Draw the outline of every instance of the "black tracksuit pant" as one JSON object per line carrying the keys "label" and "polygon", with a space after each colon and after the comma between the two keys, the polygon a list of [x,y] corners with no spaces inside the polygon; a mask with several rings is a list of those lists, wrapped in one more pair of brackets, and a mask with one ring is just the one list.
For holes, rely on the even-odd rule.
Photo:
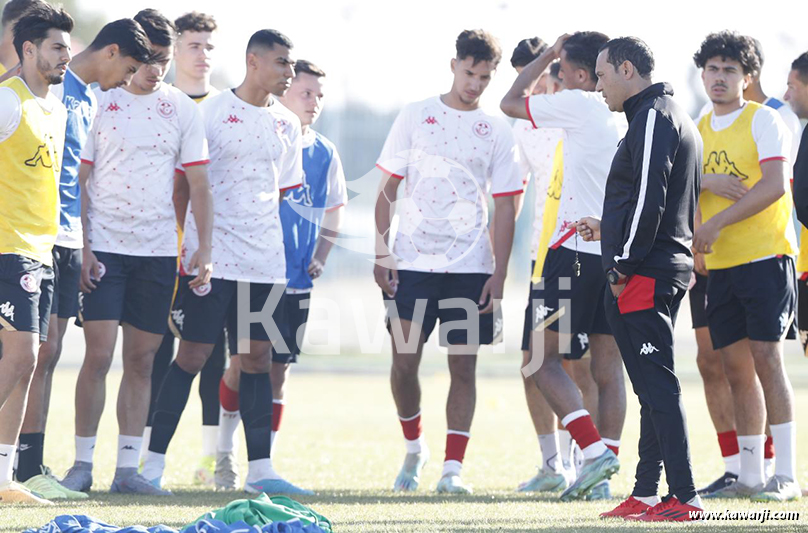
{"label": "black tracksuit pant", "polygon": [[608,285],[605,292],[606,315],[641,407],[641,427],[639,445],[639,459],[633,496],[656,496],[663,463],[671,493],[682,503],[686,503],[696,496],[690,459],[687,429],[679,382],[674,371],[673,344],[673,328],[684,291],[666,282],[634,274],[619,297],[615,299]]}

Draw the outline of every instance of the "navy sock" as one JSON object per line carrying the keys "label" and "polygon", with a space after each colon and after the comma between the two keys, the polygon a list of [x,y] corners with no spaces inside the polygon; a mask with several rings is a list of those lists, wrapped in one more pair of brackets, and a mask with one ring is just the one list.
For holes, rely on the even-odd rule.
{"label": "navy sock", "polygon": [[16,474],[18,482],[24,482],[33,477],[42,473],[41,468],[43,461],[44,439],[44,433],[21,433],[19,439],[18,464]]}
{"label": "navy sock", "polygon": [[272,387],[268,372],[253,374],[242,371],[240,378],[239,407],[242,418],[249,461],[270,457],[272,417]]}
{"label": "navy sock", "polygon": [[149,446],[149,451],[164,454],[176,430],[180,417],[186,406],[189,398],[192,384],[195,375],[182,370],[175,361],[169,367],[158,395],[154,410],[154,414],[152,422],[152,431]]}

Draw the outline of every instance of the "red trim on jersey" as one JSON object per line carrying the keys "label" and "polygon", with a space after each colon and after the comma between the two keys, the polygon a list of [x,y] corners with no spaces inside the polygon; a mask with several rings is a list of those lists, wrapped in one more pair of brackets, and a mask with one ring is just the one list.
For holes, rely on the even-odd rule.
{"label": "red trim on jersey", "polygon": [[83,159],[81,159],[80,162],[87,165],[94,166],[94,162],[89,160]]}
{"label": "red trim on jersey", "polygon": [[787,158],[783,156],[778,156],[774,157],[771,157],[763,159],[759,161],[760,164],[771,161],[780,160],[778,161],[788,162],[788,158]]}
{"label": "red trim on jersey", "polygon": [[280,193],[281,195],[285,194],[285,192],[289,190],[296,189],[302,186],[302,183],[301,183],[296,184],[296,185],[280,189]]}
{"label": "red trim on jersey", "polygon": [[525,104],[527,115],[534,129],[538,129],[538,127],[534,121],[530,110],[529,103],[529,97],[528,97],[523,100],[525,100]]}
{"label": "red trim on jersey", "polygon": [[202,160],[181,165],[185,168],[186,168],[194,166],[205,165],[210,163],[209,159],[205,160]]}
{"label": "red trim on jersey", "polygon": [[374,165],[383,172],[390,175],[392,177],[398,179],[404,179],[404,176],[393,173],[389,171],[383,167],[379,164]]}
{"label": "red trim on jersey", "polygon": [[175,174],[181,174],[183,177],[186,174],[184,170],[179,168],[176,168],[175,170]]}
{"label": "red trim on jersey", "polygon": [[519,195],[524,193],[524,190],[520,189],[520,190],[501,193],[498,193],[491,195],[495,198],[501,197],[514,196]]}
{"label": "red trim on jersey", "polygon": [[559,248],[562,244],[571,238],[576,232],[576,228],[572,226],[557,242],[549,247],[554,250]]}
{"label": "red trim on jersey", "polygon": [[326,209],[326,212],[329,213],[334,211],[344,206],[345,204],[343,203],[341,203],[337,205]]}

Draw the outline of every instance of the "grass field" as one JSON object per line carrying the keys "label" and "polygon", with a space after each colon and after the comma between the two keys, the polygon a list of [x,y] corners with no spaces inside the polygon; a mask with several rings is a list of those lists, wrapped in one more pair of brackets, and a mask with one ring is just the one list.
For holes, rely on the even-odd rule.
{"label": "grass field", "polygon": [[[396,495],[389,489],[405,454],[385,372],[385,357],[376,356],[362,374],[347,370],[302,372],[293,375],[283,425],[274,453],[276,469],[294,483],[316,490],[317,496],[299,499],[331,519],[338,532],[483,531],[567,531],[679,529],[808,531],[808,499],[792,504],[768,506],[773,510],[800,511],[799,522],[774,523],[730,522],[647,526],[598,521],[596,514],[613,506],[615,502],[561,504],[552,496],[520,495],[512,490],[518,483],[532,476],[540,460],[537,441],[529,421],[513,358],[506,363],[481,363],[476,415],[463,476],[476,487],[474,496],[451,498],[433,493],[440,473],[445,427],[443,408],[449,378],[442,361],[435,357],[423,371],[424,426],[434,459],[425,472],[421,491],[413,495]],[[176,493],[173,498],[136,500],[106,493],[114,470],[117,427],[114,416],[114,399],[120,374],[112,373],[109,379],[108,401],[96,454],[96,490],[89,502],[61,504],[51,508],[0,507],[0,533],[8,533],[43,524],[59,513],[83,513],[121,526],[137,524],[180,527],[210,509],[220,507],[243,494],[196,491],[189,481],[200,452],[199,438],[200,408],[195,392],[169,451],[165,484]],[[701,387],[688,365],[684,387],[697,485],[712,480],[723,471],[715,436],[706,408]],[[77,368],[65,368],[56,375],[49,428],[46,437],[46,462],[61,475],[73,459],[73,395]],[[798,465],[802,487],[808,487],[808,413],[808,361],[790,356],[797,393],[799,437]],[[638,435],[638,404],[629,391],[629,409],[621,454],[622,470],[613,480],[612,492],[621,497],[631,489],[636,458],[635,445]],[[709,511],[765,509],[767,505],[724,501],[709,503]],[[241,450],[242,472],[246,472],[246,453]]]}

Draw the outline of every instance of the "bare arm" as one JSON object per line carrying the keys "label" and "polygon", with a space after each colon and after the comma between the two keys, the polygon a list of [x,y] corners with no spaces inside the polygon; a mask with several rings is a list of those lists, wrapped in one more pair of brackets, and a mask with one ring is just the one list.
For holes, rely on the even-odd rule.
{"label": "bare arm", "polygon": [[78,178],[79,179],[81,200],[81,220],[83,231],[83,258],[80,285],[81,292],[90,292],[97,287],[94,282],[100,280],[100,271],[99,263],[95,255],[91,249],[88,236],[90,225],[88,214],[89,197],[87,193],[87,183],[91,175],[93,169],[92,165],[81,163]]}
{"label": "bare arm", "polygon": [[[389,297],[394,296],[397,279],[397,274],[394,269],[389,244],[389,233],[393,211],[391,203],[396,200],[396,192],[402,180],[392,177],[389,173],[383,172],[375,208],[375,221],[376,229],[375,240],[376,262],[374,269],[374,277],[377,284]],[[390,276],[391,271],[393,276],[393,283],[391,283]]]}
{"label": "bare arm", "polygon": [[185,219],[190,199],[190,189],[188,181],[184,173],[182,172],[175,172],[174,188],[172,197],[174,206],[177,223],[180,229],[184,231],[185,223]]}
{"label": "bare arm", "polygon": [[713,243],[717,240],[721,230],[728,226],[751,217],[762,211],[782,197],[786,192],[785,167],[786,163],[781,160],[772,160],[761,163],[762,177],[740,200],[702,224],[695,232],[694,239],[694,249],[701,253],[711,253]]}
{"label": "bare arm", "polygon": [[314,280],[321,275],[334,242],[339,237],[339,229],[342,223],[344,206],[340,206],[326,212],[323,218],[315,250],[310,264],[307,271]]}
{"label": "bare arm", "polygon": [[210,282],[212,271],[211,247],[213,220],[213,205],[211,189],[208,180],[206,165],[194,165],[186,169],[186,177],[189,189],[190,200],[197,228],[199,247],[191,259],[189,266],[189,271],[198,270],[197,276],[188,284],[192,289],[206,284]]}
{"label": "bare arm", "polygon": [[486,306],[480,312],[484,314],[494,312],[494,301],[502,300],[509,261],[512,248],[515,229],[516,207],[517,199],[513,196],[501,196],[494,199],[493,245],[495,261],[495,271],[486,283],[483,289],[479,303]]}
{"label": "bare arm", "polygon": [[511,88],[502,100],[500,107],[505,114],[512,117],[528,120],[529,117],[524,100],[531,95],[540,76],[560,55],[561,50],[569,35],[565,34],[557,39],[555,44],[523,68],[522,72],[518,75]]}

